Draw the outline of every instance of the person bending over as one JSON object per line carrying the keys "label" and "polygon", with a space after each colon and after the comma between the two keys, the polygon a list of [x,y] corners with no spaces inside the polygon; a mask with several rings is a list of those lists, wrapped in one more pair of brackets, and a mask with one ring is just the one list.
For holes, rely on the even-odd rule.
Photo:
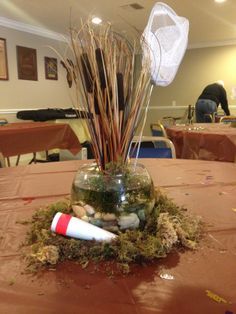
{"label": "person bending over", "polygon": [[219,105],[220,104],[226,115],[230,115],[230,112],[228,106],[227,94],[222,81],[218,81],[218,82],[211,84],[207,85],[203,90],[196,103],[195,107],[196,121],[197,123],[201,123],[212,122],[213,115],[217,113],[217,109]]}

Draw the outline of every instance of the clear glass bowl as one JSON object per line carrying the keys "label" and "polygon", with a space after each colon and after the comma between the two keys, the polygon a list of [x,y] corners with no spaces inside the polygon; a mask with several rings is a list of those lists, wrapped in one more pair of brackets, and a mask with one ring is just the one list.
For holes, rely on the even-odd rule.
{"label": "clear glass bowl", "polygon": [[101,173],[95,164],[88,164],[81,167],[76,174],[72,185],[71,198],[73,206],[77,205],[82,206],[86,209],[86,215],[83,219],[105,229],[112,231],[141,228],[145,224],[146,218],[146,214],[152,210],[154,205],[154,187],[153,182],[146,168],[141,164],[137,164],[135,168],[132,163],[125,167],[123,171],[117,174],[105,174]]}

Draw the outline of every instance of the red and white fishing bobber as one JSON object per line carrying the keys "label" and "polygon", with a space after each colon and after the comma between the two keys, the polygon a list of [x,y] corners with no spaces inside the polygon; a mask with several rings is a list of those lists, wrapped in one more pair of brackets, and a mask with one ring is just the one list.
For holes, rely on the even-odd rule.
{"label": "red and white fishing bobber", "polygon": [[54,217],[51,226],[51,231],[62,235],[76,238],[85,240],[108,241],[110,241],[116,238],[116,235],[110,232],[98,227],[91,224],[80,219],[67,214],[62,213],[58,212]]}

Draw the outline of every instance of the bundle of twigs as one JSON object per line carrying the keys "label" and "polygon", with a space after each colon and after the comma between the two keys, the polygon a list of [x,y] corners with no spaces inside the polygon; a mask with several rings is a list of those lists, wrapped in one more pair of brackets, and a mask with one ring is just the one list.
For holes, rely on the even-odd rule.
{"label": "bundle of twigs", "polygon": [[97,163],[101,170],[105,172],[107,164],[120,162],[122,165],[127,162],[132,139],[142,116],[141,113],[142,106],[149,101],[151,87],[148,67],[144,66],[138,68],[136,55],[137,53],[136,46],[130,44],[126,38],[112,31],[110,25],[104,26],[94,29],[90,23],[82,24],[82,26],[79,31],[75,29],[71,29],[69,46],[72,52],[72,58],[64,61],[76,86],[77,98],[81,109],[87,112],[87,123],[91,138],[92,149]]}

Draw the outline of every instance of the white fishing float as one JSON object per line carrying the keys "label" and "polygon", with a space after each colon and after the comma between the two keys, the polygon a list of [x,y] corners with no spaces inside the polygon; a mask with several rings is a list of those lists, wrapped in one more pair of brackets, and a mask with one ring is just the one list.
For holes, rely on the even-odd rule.
{"label": "white fishing float", "polygon": [[93,225],[78,218],[70,215],[59,212],[54,216],[51,226],[51,231],[62,235],[80,239],[85,240],[107,241],[108,242],[115,239],[117,236],[114,234],[108,231]]}

